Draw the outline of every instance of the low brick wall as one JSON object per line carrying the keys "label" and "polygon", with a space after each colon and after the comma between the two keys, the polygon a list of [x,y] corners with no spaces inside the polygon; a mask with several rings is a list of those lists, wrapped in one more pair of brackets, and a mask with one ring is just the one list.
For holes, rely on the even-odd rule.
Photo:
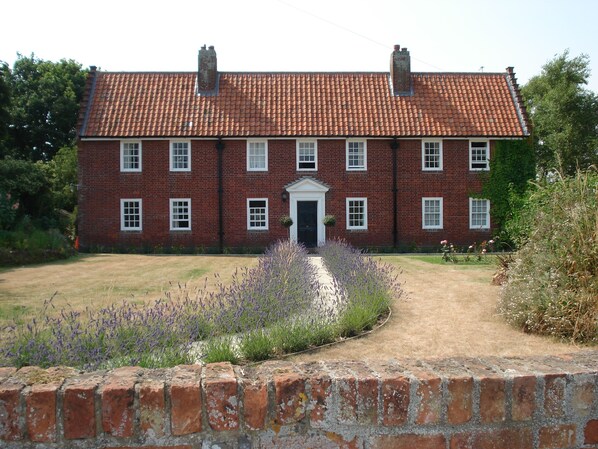
{"label": "low brick wall", "polygon": [[404,360],[381,362],[325,362],[298,364],[286,362],[269,362],[253,367],[234,367],[226,363],[151,370],[131,367],[105,372],[84,373],[66,368],[43,369],[28,367],[17,371],[11,368],[0,368],[0,447],[8,449],[35,448],[165,448],[173,449],[241,448],[386,448],[449,449],[598,448],[598,351],[587,351],[564,357]]}

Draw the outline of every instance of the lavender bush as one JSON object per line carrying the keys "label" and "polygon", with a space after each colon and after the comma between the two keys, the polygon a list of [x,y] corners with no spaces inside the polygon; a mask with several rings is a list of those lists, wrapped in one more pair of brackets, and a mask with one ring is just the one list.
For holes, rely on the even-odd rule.
{"label": "lavender bush", "polygon": [[206,336],[209,331],[209,324],[201,319],[201,304],[188,299],[181,301],[169,301],[161,299],[148,306],[141,306],[128,302],[96,310],[87,308],[84,313],[63,309],[55,316],[49,312],[53,307],[52,300],[46,301],[42,320],[36,319],[25,326],[16,326],[7,330],[8,335],[0,351],[1,364],[14,366],[35,365],[44,367],[62,365],[93,369],[118,365],[165,366],[189,362],[188,349],[191,342]]}
{"label": "lavender bush", "polygon": [[128,365],[159,367],[191,362],[190,350],[194,342],[207,338],[208,360],[211,356],[230,359],[232,351],[223,351],[223,336],[260,329],[287,321],[291,317],[306,313],[312,306],[318,287],[315,269],[308,263],[306,249],[289,242],[280,242],[268,250],[260,259],[257,267],[236,273],[230,287],[220,284],[216,293],[207,293],[205,287],[192,292],[185,286],[179,285],[160,299],[149,305],[137,305],[129,301],[98,310],[86,309],[83,313],[67,309],[54,313],[52,301],[47,301],[40,318],[27,325],[15,326],[3,331],[4,336],[0,349],[0,365],[20,366],[29,365],[48,366],[65,365],[91,369]]}
{"label": "lavender bush", "polygon": [[219,292],[208,296],[207,301],[211,306],[209,312],[209,321],[213,323],[217,333],[232,333],[245,332],[263,328],[285,320],[292,316],[309,310],[319,289],[316,270],[308,261],[305,247],[289,241],[281,241],[267,250],[259,260],[258,266],[252,269],[245,269],[235,274],[230,287],[221,287]]}
{"label": "lavender bush", "polygon": [[338,325],[340,336],[350,336],[372,328],[380,317],[389,310],[390,304],[393,298],[399,298],[402,293],[396,274],[390,266],[379,263],[343,241],[338,240],[326,242],[327,244],[319,249],[326,266],[335,279],[340,296]]}
{"label": "lavender bush", "polygon": [[199,340],[204,362],[213,362],[227,360],[237,364],[239,359],[260,360],[330,342],[338,337],[354,334],[373,326],[380,315],[387,311],[392,297],[401,293],[389,267],[381,265],[344,243],[336,242],[326,245],[321,252],[329,269],[335,278],[339,295],[331,301],[319,284],[317,270],[309,261],[304,247],[284,240],[270,248],[259,260],[257,267],[236,272],[230,286],[219,285],[216,292],[208,293],[206,287],[191,291],[184,285],[178,285],[162,298],[148,305],[138,305],[128,302],[96,310],[88,309],[82,312],[65,309],[56,313],[51,300],[47,301],[41,319],[3,331],[4,336],[0,348],[0,366],[15,366],[36,365],[44,367],[62,365],[93,369],[130,365],[149,367],[164,367],[193,362]]}

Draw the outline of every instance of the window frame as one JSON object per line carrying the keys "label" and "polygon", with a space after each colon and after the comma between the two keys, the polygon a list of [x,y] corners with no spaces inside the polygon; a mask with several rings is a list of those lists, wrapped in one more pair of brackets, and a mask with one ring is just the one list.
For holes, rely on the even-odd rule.
{"label": "window frame", "polygon": [[[142,172],[142,140],[121,140],[120,143],[120,172]],[[138,168],[125,168],[125,145],[129,144],[138,144]]]}
{"label": "window frame", "polygon": [[[490,143],[488,139],[471,139],[469,142],[469,171],[490,171]],[[473,143],[485,143],[486,155],[485,167],[481,168],[474,168],[473,165],[474,164],[473,157]],[[477,161],[474,163],[482,163]]]}
{"label": "window frame", "polygon": [[[171,172],[191,172],[191,144],[190,140],[180,140],[171,140],[169,144],[169,168]],[[178,168],[174,167],[174,147],[173,149],[174,144],[178,144],[181,143],[187,144],[187,168]]]}
{"label": "window frame", "polygon": [[[346,230],[368,230],[368,218],[367,197],[346,197]],[[350,202],[363,201],[363,226],[358,226],[350,225]]]}
{"label": "window frame", "polygon": [[[318,171],[318,149],[317,140],[308,140],[305,139],[301,140],[296,140],[296,171]],[[300,145],[307,143],[313,143],[314,147],[313,146],[314,154],[314,168],[301,168],[300,165],[301,161],[300,160]]]}
{"label": "window frame", "polygon": [[[143,206],[141,198],[120,198],[120,230],[125,232],[136,231],[143,231]],[[126,227],[125,224],[126,223],[125,218],[125,202],[137,202],[139,210],[138,215],[139,213],[139,226],[135,227]]]}
{"label": "window frame", "polygon": [[[367,171],[367,139],[346,139],[346,171]],[[350,166],[349,151],[349,147],[351,143],[363,143],[363,165],[359,166]]]}
{"label": "window frame", "polygon": [[[428,139],[426,140],[422,140],[422,147],[421,151],[422,163],[422,171],[443,171],[443,141],[440,139]],[[426,144],[431,144],[429,143],[434,143],[439,145],[438,152],[438,159],[439,167],[426,167]]]}
{"label": "window frame", "polygon": [[[169,198],[169,223],[170,231],[190,231],[192,228],[192,215],[191,202],[191,198]],[[174,227],[174,221],[173,210],[174,202],[183,202],[187,202],[187,206],[188,210],[187,212],[188,216],[188,227]]]}
{"label": "window frame", "polygon": [[[247,171],[256,172],[264,172],[268,171],[268,141],[261,139],[253,139],[247,140],[246,151],[246,167]],[[250,158],[251,144],[262,143],[264,144],[264,168],[250,168]]]}
{"label": "window frame", "polygon": [[[247,207],[246,211],[247,215],[247,231],[265,231],[269,230],[269,205],[268,198],[247,198]],[[251,201],[265,201],[265,226],[255,227],[257,226],[251,226]]]}
{"label": "window frame", "polygon": [[[469,229],[476,230],[486,230],[490,229],[491,224],[490,223],[490,200],[482,198],[477,198],[469,197]],[[482,201],[486,203],[485,220],[486,224],[481,226],[476,224],[474,227],[473,220],[473,204],[478,201]]]}
{"label": "window frame", "polygon": [[[443,229],[443,197],[422,197],[422,229],[427,230],[432,230]],[[426,225],[426,201],[439,201],[439,225]]]}

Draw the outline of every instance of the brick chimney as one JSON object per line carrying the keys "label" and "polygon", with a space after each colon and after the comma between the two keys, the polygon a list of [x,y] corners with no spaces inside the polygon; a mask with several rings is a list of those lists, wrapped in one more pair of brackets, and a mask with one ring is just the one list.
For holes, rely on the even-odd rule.
{"label": "brick chimney", "polygon": [[208,47],[207,49],[205,45],[199,50],[198,61],[198,79],[197,77],[198,94],[215,94],[217,90],[218,73],[217,68],[217,60],[216,53],[213,46]]}
{"label": "brick chimney", "polygon": [[410,55],[407,48],[400,49],[400,45],[395,45],[393,53],[391,54],[390,73],[392,82],[393,94],[396,96],[411,96],[413,93],[411,80]]}

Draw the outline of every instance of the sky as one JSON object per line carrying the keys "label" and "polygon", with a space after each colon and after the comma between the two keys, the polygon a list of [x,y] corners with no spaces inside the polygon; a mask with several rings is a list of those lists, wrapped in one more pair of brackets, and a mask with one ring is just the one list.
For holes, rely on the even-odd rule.
{"label": "sky", "polygon": [[215,46],[219,71],[324,71],[388,72],[391,52],[395,43],[410,50],[412,72],[504,72],[507,66],[513,66],[520,85],[539,74],[544,64],[567,49],[572,57],[584,54],[590,57],[592,74],[587,87],[598,94],[598,0],[241,0],[170,0],[155,2],[148,0],[9,0],[3,2],[0,20],[0,59],[12,66],[18,53],[47,60],[73,59],[86,67],[93,65],[105,71],[194,71],[197,67],[197,52],[202,45]]}

